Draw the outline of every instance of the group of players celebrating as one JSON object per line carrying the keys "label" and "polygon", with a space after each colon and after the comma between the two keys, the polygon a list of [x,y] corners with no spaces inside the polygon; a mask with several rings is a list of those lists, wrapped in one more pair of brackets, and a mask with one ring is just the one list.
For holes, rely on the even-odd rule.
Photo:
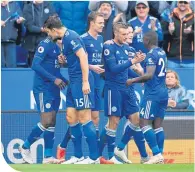
{"label": "group of players celebrating", "polygon": [[[136,52],[134,48],[130,46],[133,36],[133,30],[131,26],[121,22],[117,22],[113,24],[114,39],[104,43],[103,38],[100,34],[104,26],[104,15],[98,12],[91,12],[88,17],[88,30],[84,35],[80,36],[75,32],[66,28],[62,23],[58,16],[50,16],[45,23],[44,27],[49,36],[39,44],[33,60],[32,68],[35,72],[33,91],[41,119],[39,123],[34,127],[24,143],[18,148],[25,162],[32,164],[33,160],[30,151],[30,147],[42,134],[45,142],[43,164],[113,164],[132,163],[126,156],[124,149],[132,137],[133,137],[140,153],[141,163],[148,164],[164,163],[163,155],[164,135],[162,124],[168,101],[168,92],[165,84],[166,66],[166,55],[164,51],[158,47],[158,38],[156,32],[150,31],[144,35],[143,40],[144,45],[149,51],[146,56],[143,52]],[[54,142],[54,135],[56,120],[56,115],[58,111],[60,103],[60,90],[65,88],[67,85],[66,106],[67,108],[66,117],[69,127],[62,141],[57,148],[57,159],[52,156],[52,150]],[[105,76],[104,95],[104,113],[108,120],[106,125],[99,135],[99,128],[99,112],[101,109],[101,92],[100,75],[103,72]],[[120,120],[124,115],[128,121],[119,145],[115,145],[117,127]],[[144,83],[145,90],[140,107],[135,94],[134,83]],[[65,161],[66,146],[71,138],[74,146],[74,154],[70,159]],[[89,150],[89,156],[84,159],[82,148],[82,138],[84,134]],[[60,66],[65,62],[68,67],[69,80],[65,79],[60,72]],[[145,139],[148,144],[154,156],[149,157],[146,151],[145,144]],[[109,159],[105,159],[102,155],[106,143],[108,147],[108,155]],[[140,62],[145,65],[142,69]],[[117,156],[121,161],[116,160]]]}

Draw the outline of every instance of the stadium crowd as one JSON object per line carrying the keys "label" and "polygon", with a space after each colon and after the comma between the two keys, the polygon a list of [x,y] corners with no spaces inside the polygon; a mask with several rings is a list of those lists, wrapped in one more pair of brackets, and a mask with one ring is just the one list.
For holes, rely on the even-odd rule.
{"label": "stadium crowd", "polygon": [[193,67],[194,63],[194,1],[149,1],[147,5],[143,8],[139,9],[135,8],[136,1],[106,1],[107,3],[91,1],[55,1],[53,2],[36,0],[34,1],[2,1],[1,4],[1,51],[2,56],[1,65],[3,67],[31,67],[32,61],[36,48],[40,41],[44,39],[47,35],[43,27],[44,23],[48,17],[55,13],[57,13],[66,27],[75,31],[81,36],[87,29],[87,17],[90,11],[98,11],[104,14],[105,24],[102,34],[105,41],[113,39],[112,26],[113,22],[122,21],[131,25],[134,30],[134,37],[131,45],[138,51],[140,50],[145,53],[148,51],[144,48],[142,39],[144,34],[145,33],[150,30],[154,30],[158,33],[159,45],[161,47],[166,51],[168,58],[168,67],[172,68],[177,67]]}

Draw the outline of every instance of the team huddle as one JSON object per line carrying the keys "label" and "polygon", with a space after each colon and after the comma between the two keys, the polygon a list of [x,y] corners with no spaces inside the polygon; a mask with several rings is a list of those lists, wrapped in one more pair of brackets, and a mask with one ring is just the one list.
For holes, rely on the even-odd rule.
{"label": "team huddle", "polygon": [[[18,148],[25,162],[32,164],[33,160],[31,156],[30,147],[42,134],[45,142],[43,164],[113,164],[132,163],[126,156],[124,149],[132,137],[133,137],[140,154],[140,162],[146,164],[153,164],[164,163],[163,153],[164,141],[164,131],[162,125],[168,101],[168,92],[165,84],[166,70],[166,55],[164,51],[158,47],[158,37],[155,31],[150,31],[144,35],[143,40],[144,46],[150,51],[146,54],[141,52],[136,52],[134,48],[128,45],[132,42],[133,27],[121,22],[117,22],[113,24],[113,29],[114,39],[109,41],[103,42],[103,38],[100,34],[104,26],[104,15],[98,12],[91,12],[88,17],[88,31],[84,34],[80,36],[75,32],[66,28],[62,23],[58,16],[50,16],[44,25],[44,29],[48,32],[48,38],[40,42],[33,60],[32,68],[35,72],[33,91],[41,121],[35,126],[23,145]],[[58,145],[57,152],[57,159],[52,156],[56,118],[60,103],[60,90],[64,89],[67,85],[66,106],[66,117],[69,127],[62,142]],[[99,134],[99,112],[101,109],[101,74],[105,75],[104,94],[104,113],[108,120],[106,125]],[[119,144],[115,146],[116,133],[119,122],[125,116],[127,120],[127,125]],[[135,93],[134,83],[144,83],[145,90],[140,106]],[[65,160],[66,147],[71,138],[74,148],[74,154],[69,160]],[[85,137],[89,150],[89,156],[84,158],[82,148],[82,137]],[[60,74],[60,67],[67,63],[68,69],[69,81]],[[153,156],[149,157],[145,147],[145,140],[152,151]],[[102,155],[105,145],[108,147],[108,155],[109,159],[105,159]],[[117,157],[122,161],[117,161]],[[140,64],[142,61],[143,67]]]}

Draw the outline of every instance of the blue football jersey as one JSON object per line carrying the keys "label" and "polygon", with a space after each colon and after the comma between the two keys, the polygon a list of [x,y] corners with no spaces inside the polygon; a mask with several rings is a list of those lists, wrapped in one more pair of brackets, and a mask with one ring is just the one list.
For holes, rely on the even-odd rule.
{"label": "blue football jersey", "polygon": [[119,89],[127,89],[126,85],[126,81],[128,78],[128,72],[130,65],[131,67],[131,62],[127,59],[129,59],[129,53],[132,53],[131,49],[128,45],[124,44],[120,46],[115,43],[110,45],[105,44],[104,47],[104,54],[105,72],[105,84],[109,85],[109,86],[118,88]]}
{"label": "blue football jersey", "polygon": [[135,17],[128,21],[128,23],[132,26],[134,30],[139,27],[143,28],[142,29],[142,32],[139,33],[134,36],[133,39],[131,46],[134,47],[137,52],[140,50],[144,53],[147,53],[148,51],[145,47],[143,43],[143,38],[144,34],[148,32],[149,31],[151,31],[151,23],[150,25],[151,20],[156,20],[156,26],[157,30],[156,31],[158,35],[158,40],[161,41],[163,40],[163,34],[162,30],[161,25],[157,18],[150,16],[149,15],[144,23],[141,23],[139,19],[137,18],[139,17]]}
{"label": "blue football jersey", "polygon": [[146,98],[152,100],[164,100],[168,99],[168,92],[165,81],[166,75],[166,53],[161,48],[157,47],[152,49],[147,53],[147,54],[144,66],[144,70],[146,71],[146,67],[149,66],[156,66],[156,69],[154,74],[152,78],[146,82],[145,83],[144,98]]}
{"label": "blue football jersey", "polygon": [[67,60],[68,69],[69,77],[71,82],[78,81],[82,81],[82,73],[81,69],[80,62],[79,58],[76,56],[76,52],[81,48],[83,48],[85,51],[85,46],[79,35],[75,32],[71,30],[67,29],[65,34],[63,38],[63,54],[66,56]]}
{"label": "blue football jersey", "polygon": [[[85,45],[86,50],[88,55],[88,63],[92,65],[98,65],[102,64],[102,59],[103,43],[103,37],[100,35],[97,36],[97,39],[93,38],[89,33],[86,33],[81,36],[81,37]],[[94,77],[94,83],[95,88],[100,88],[101,81],[100,74],[98,74],[92,71],[92,73]]]}
{"label": "blue football jersey", "polygon": [[60,53],[60,48],[53,42],[48,38],[47,38],[40,42],[40,43],[35,53],[32,65],[32,69],[35,71],[33,89],[34,93],[37,93],[47,91],[51,91],[53,88],[54,90],[53,91],[59,93],[59,89],[54,83],[55,79],[58,78],[59,78],[66,82],[67,80],[64,78],[63,77],[60,72],[60,66],[58,62],[58,56]]}

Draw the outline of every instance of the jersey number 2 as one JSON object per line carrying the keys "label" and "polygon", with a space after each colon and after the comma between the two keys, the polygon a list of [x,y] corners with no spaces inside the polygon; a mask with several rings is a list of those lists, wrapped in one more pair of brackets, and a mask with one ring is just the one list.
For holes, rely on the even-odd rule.
{"label": "jersey number 2", "polygon": [[157,75],[160,77],[165,76],[165,63],[163,58],[160,58],[158,64],[160,67],[161,65],[161,69],[159,74]]}

